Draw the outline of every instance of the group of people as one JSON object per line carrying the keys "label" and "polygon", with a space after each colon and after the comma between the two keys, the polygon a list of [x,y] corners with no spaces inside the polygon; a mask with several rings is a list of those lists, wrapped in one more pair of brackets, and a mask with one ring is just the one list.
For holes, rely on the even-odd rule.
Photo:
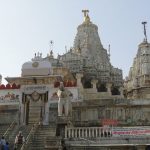
{"label": "group of people", "polygon": [[9,143],[5,140],[4,136],[2,136],[0,142],[0,150],[9,150]]}
{"label": "group of people", "polygon": [[[25,141],[24,136],[23,136],[21,131],[18,131],[20,132],[16,135],[14,145],[14,150],[17,150],[18,146],[23,144]],[[0,142],[0,150],[10,150],[9,145],[10,144],[6,141],[4,136],[2,136]]]}

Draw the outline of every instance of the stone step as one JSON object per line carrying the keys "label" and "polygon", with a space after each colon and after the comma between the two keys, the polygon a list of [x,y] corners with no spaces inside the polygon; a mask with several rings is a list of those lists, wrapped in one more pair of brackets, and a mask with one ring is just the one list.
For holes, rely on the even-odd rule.
{"label": "stone step", "polygon": [[56,128],[54,127],[46,126],[42,125],[44,126],[39,127],[37,131],[34,136],[34,138],[27,144],[29,144],[28,147],[29,150],[43,150],[44,148],[44,142],[46,138],[47,137],[51,136],[52,137],[56,135]]}

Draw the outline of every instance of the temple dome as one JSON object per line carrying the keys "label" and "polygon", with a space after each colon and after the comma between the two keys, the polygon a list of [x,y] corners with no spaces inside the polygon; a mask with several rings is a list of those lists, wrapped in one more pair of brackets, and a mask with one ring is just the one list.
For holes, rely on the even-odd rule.
{"label": "temple dome", "polygon": [[33,61],[25,62],[22,66],[22,76],[37,76],[46,75],[50,75],[52,71],[52,67],[51,63],[47,60],[43,60],[42,57],[36,56],[34,56],[36,57],[31,60]]}

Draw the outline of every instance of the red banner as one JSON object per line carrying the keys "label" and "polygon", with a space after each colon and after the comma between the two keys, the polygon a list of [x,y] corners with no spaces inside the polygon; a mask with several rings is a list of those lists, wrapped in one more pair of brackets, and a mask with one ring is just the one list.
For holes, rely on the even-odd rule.
{"label": "red banner", "polygon": [[102,125],[111,125],[115,126],[118,125],[118,121],[113,119],[102,119]]}

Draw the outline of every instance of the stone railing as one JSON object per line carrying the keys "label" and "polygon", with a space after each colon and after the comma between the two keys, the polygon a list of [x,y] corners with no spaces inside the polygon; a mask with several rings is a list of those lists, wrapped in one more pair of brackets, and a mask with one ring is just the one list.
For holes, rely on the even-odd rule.
{"label": "stone railing", "polygon": [[[135,147],[139,149],[137,150],[145,150],[146,145],[149,145],[150,141],[150,135],[138,135],[140,136],[135,135],[138,131],[139,129],[139,134],[141,134],[141,130],[149,132],[149,127],[143,127],[141,125],[140,130],[139,127],[116,127],[112,128],[100,127],[66,127],[65,130],[65,143],[67,148],[70,149],[70,147],[76,149],[80,147],[92,147],[94,150],[94,146],[96,149],[96,147],[100,149],[100,147],[110,147],[114,146],[119,147],[121,146],[124,150],[126,146],[129,147]],[[122,132],[117,136],[113,135],[116,131]],[[125,136],[123,135],[126,131],[126,135]],[[131,135],[129,134],[133,133],[133,135]]]}
{"label": "stone railing", "polygon": [[148,126],[143,126],[127,127],[113,127],[115,128],[109,127],[67,127],[66,125],[65,130],[65,138],[92,138],[113,137],[124,137],[122,138],[131,137],[146,137],[150,138],[150,127]]}
{"label": "stone railing", "polygon": [[14,120],[7,129],[3,135],[5,138],[9,135],[9,132],[13,129],[16,124],[16,120]]}
{"label": "stone railing", "polygon": [[100,127],[66,127],[65,130],[65,138],[90,138],[105,137],[111,137],[112,135],[112,128]]}

